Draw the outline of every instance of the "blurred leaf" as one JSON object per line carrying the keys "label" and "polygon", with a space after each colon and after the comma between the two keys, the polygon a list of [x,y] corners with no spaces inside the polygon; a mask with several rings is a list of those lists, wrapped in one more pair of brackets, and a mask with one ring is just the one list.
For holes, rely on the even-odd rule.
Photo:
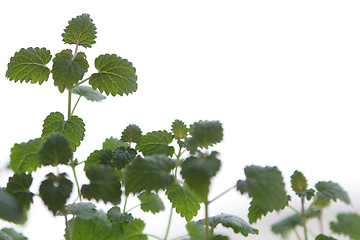
{"label": "blurred leaf", "polygon": [[301,172],[296,170],[291,177],[291,186],[294,192],[300,197],[306,197],[307,200],[310,200],[315,194],[315,190],[311,189],[307,189],[308,186],[307,181],[305,177]]}
{"label": "blurred leaf", "polygon": [[[12,228],[4,228],[0,230],[5,233],[9,236],[11,240],[28,240],[28,238],[23,235],[24,234],[19,233],[15,230]],[[1,236],[0,238],[1,240]]]}
{"label": "blurred leaf", "polygon": [[186,228],[188,233],[190,237],[190,240],[205,240],[205,228],[203,224],[195,222],[189,222],[186,224]]}
{"label": "blurred leaf", "polygon": [[66,178],[66,173],[63,173],[56,176],[52,173],[46,174],[46,179],[41,183],[39,193],[40,191],[40,196],[45,204],[49,210],[53,212],[54,216],[56,215],[56,212],[63,209],[67,200],[70,196],[72,189],[73,185],[71,181]]}
{"label": "blurred leaf", "polygon": [[144,191],[146,192],[142,192],[138,197],[141,203],[141,209],[145,212],[151,212],[154,214],[164,210],[165,208],[163,203],[161,199],[157,194]]}
{"label": "blurred leaf", "polygon": [[6,221],[17,223],[24,223],[26,220],[26,216],[23,210],[23,207],[16,201],[17,200],[2,188],[0,188],[0,219],[2,219]]}
{"label": "blurred leaf", "polygon": [[136,157],[137,153],[137,152],[135,149],[122,147],[117,147],[113,152],[113,166],[120,170],[124,168]]}
{"label": "blurred leaf", "polygon": [[48,80],[50,72],[50,69],[46,66],[50,61],[52,57],[50,53],[51,52],[44,48],[30,48],[25,49],[23,48],[13,56],[8,64],[8,68],[6,72],[6,77],[17,82],[19,79],[22,84],[23,81],[27,82],[31,81],[31,83],[39,83],[39,85]]}
{"label": "blurred leaf", "polygon": [[141,138],[136,146],[136,150],[140,151],[141,152],[145,155],[159,154],[163,154],[169,156],[173,155],[174,151],[174,147],[168,145],[172,142],[173,138],[172,134],[167,132],[168,131],[152,131],[154,132],[150,132],[143,136]]}
{"label": "blurred leaf", "polygon": [[9,178],[6,189],[8,193],[10,193],[17,201],[19,203],[28,210],[30,208],[30,204],[33,202],[33,198],[34,194],[31,192],[29,190],[33,180],[31,174],[28,175],[22,172],[18,172],[13,174],[13,176]]}
{"label": "blurred leaf", "polygon": [[39,153],[39,160],[41,164],[45,165],[49,165],[56,166],[60,164],[68,164],[70,160],[73,156],[73,153],[69,143],[68,139],[62,135],[58,132],[54,132],[53,134],[47,137],[42,147],[40,148]]}
{"label": "blurred leaf", "polygon": [[338,240],[332,237],[321,234],[319,235],[314,239],[317,240]]}
{"label": "blurred leaf", "polygon": [[72,90],[72,94],[73,93],[85,98],[86,99],[93,102],[100,102],[105,99],[107,98],[97,90],[92,89],[90,86],[77,86]]}
{"label": "blurred leaf", "polygon": [[103,200],[105,203],[110,202],[116,205],[120,203],[122,191],[118,174],[115,169],[106,165],[98,164],[90,167],[86,170],[86,174],[90,181],[90,184],[82,186],[81,191],[82,195],[86,198],[90,200],[91,199],[95,199],[96,201]]}
{"label": "blurred leaf", "polygon": [[323,200],[330,200],[337,201],[337,199],[347,204],[351,204],[351,201],[349,196],[347,192],[338,184],[331,181],[319,181],[315,186],[317,190],[316,196]]}
{"label": "blurred leaf", "polygon": [[191,137],[187,139],[186,143],[187,145],[187,149],[190,151],[195,151],[198,147],[202,148],[206,148],[206,149],[211,146],[222,141],[223,137],[223,129],[221,123],[218,121],[201,121],[194,123],[190,128],[190,133]]}
{"label": "blurred leaf", "polygon": [[255,222],[263,216],[265,216],[268,212],[272,212],[273,210],[278,211],[282,209],[288,205],[289,197],[285,191],[285,186],[281,172],[279,171],[277,167],[262,167],[252,165],[254,166],[247,166],[245,169],[246,180],[239,180],[237,183],[237,190],[243,194],[246,192],[248,193],[249,197],[253,198],[250,204],[249,213],[248,215],[250,224]]}
{"label": "blurred leaf", "polygon": [[97,89],[101,92],[105,91],[106,95],[112,94],[113,96],[126,94],[127,95],[136,91],[137,89],[137,82],[136,70],[133,66],[132,63],[125,59],[123,59],[114,54],[107,54],[101,55],[95,59],[95,67],[99,72],[92,74],[89,80],[89,84],[94,88],[92,89]]}
{"label": "blurred leaf", "polygon": [[6,232],[0,231],[0,240],[12,240],[12,238],[5,233]]}
{"label": "blurred leaf", "polygon": [[180,139],[184,139],[186,138],[188,133],[188,129],[184,122],[180,120],[175,120],[172,124],[172,131],[174,134],[174,138],[178,140]]}
{"label": "blurred leaf", "polygon": [[90,154],[86,161],[85,162],[84,170],[87,171],[88,169],[94,165],[101,164],[105,165],[112,166],[113,151],[108,149],[104,149],[100,150],[96,150]]}
{"label": "blurred leaf", "polygon": [[41,166],[39,159],[38,153],[43,142],[44,141],[40,138],[36,138],[25,143],[15,144],[13,148],[11,150],[10,161],[10,165],[11,169],[15,172],[20,171],[28,172],[30,173],[34,171],[39,167]]}
{"label": "blurred leaf", "polygon": [[122,141],[132,143],[132,142],[136,143],[140,140],[142,136],[142,133],[141,128],[134,124],[129,124],[122,133],[121,139]]}
{"label": "blurred leaf", "polygon": [[82,14],[70,20],[68,26],[64,29],[64,33],[62,34],[63,40],[66,43],[79,45],[85,47],[85,48],[90,47],[95,43],[96,33],[96,28],[89,14]]}
{"label": "blurred leaf", "polygon": [[96,205],[90,202],[78,202],[80,203],[75,203],[68,205],[65,206],[64,211],[58,212],[58,215],[64,215],[64,212],[75,216],[79,218],[85,219],[89,219],[93,217],[96,212]]}
{"label": "blurred leaf", "polygon": [[108,149],[114,151],[116,148],[121,147],[128,147],[128,143],[124,142],[123,141],[113,137],[109,137],[111,138],[107,138],[103,143],[103,149]]}
{"label": "blurred leaf", "polygon": [[342,234],[346,236],[349,236],[351,239],[358,240],[360,239],[360,230],[359,232],[360,226],[360,217],[358,214],[354,213],[342,213],[337,215],[337,222],[332,222],[330,223],[330,227],[333,232],[338,234]]}
{"label": "blurred leaf", "polygon": [[172,183],[174,179],[170,172],[175,166],[175,162],[164,155],[153,155],[151,156],[147,156],[144,158],[139,157],[135,158],[132,162],[127,168],[125,172],[124,180],[126,195],[130,193],[139,193],[143,191],[156,191],[156,192],[160,189],[164,189]]}

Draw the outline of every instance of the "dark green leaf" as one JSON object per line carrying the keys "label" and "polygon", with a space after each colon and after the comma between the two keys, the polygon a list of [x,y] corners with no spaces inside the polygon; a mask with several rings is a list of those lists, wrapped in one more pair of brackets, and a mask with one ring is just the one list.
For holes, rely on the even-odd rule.
{"label": "dark green leaf", "polygon": [[126,228],[128,224],[134,221],[134,219],[131,214],[127,213],[123,213],[121,212],[119,207],[115,206],[110,209],[109,210],[107,213],[107,217],[110,221],[111,222],[114,229],[116,229],[122,234],[124,233],[124,229]]}
{"label": "dark green leaf", "polygon": [[164,210],[165,208],[163,203],[161,199],[157,194],[149,192],[142,192],[138,197],[141,202],[141,209],[145,212],[151,212],[154,214]]}
{"label": "dark green leaf", "polygon": [[90,181],[90,185],[82,185],[81,192],[84,197],[88,199],[95,199],[96,201],[103,200],[105,203],[110,202],[116,205],[120,203],[122,191],[118,174],[115,169],[109,166],[101,164],[97,164],[92,166],[87,169],[86,174]]}
{"label": "dark green leaf", "polygon": [[22,172],[18,172],[13,175],[13,176],[9,178],[9,180],[7,184],[7,192],[9,192],[17,201],[19,203],[28,210],[30,208],[30,204],[33,202],[33,198],[34,194],[31,192],[29,190],[33,180],[31,174],[28,175]]}
{"label": "dark green leaf", "polygon": [[141,128],[134,124],[129,124],[122,133],[121,140],[125,142],[134,143],[132,142],[136,143],[140,140],[142,136],[142,133]]}
{"label": "dark green leaf", "polygon": [[64,28],[64,33],[62,34],[63,40],[66,43],[79,45],[85,47],[85,48],[90,47],[95,43],[96,33],[96,28],[89,14],[82,14],[70,20],[68,25],[65,30]]}
{"label": "dark green leaf", "polygon": [[317,240],[338,240],[332,237],[321,234],[319,235],[314,239]]}
{"label": "dark green leaf", "polygon": [[199,200],[203,202],[207,201],[208,193],[209,193],[210,179],[215,176],[220,168],[221,163],[217,156],[217,152],[213,152],[208,156],[204,156],[196,157],[192,156],[188,158],[183,162],[182,167],[181,174],[185,181],[185,183],[198,198]]}
{"label": "dark green leaf", "polygon": [[128,143],[124,142],[123,141],[113,137],[109,137],[111,138],[107,138],[103,143],[103,149],[108,149],[114,151],[116,148],[121,147],[128,147]]}
{"label": "dark green leaf", "polygon": [[104,90],[107,95],[111,94],[112,96],[125,94],[127,95],[136,91],[137,89],[137,82],[136,70],[133,66],[132,63],[125,59],[123,59],[114,54],[107,54],[101,55],[95,60],[95,66],[99,73],[92,74],[89,80],[89,84],[95,89],[99,89],[102,93]]}
{"label": "dark green leaf", "polygon": [[2,219],[10,222],[19,223],[24,223],[26,220],[26,216],[23,210],[23,207],[17,202],[15,198],[8,193],[8,192],[1,188],[0,189],[0,219]]}
{"label": "dark green leaf", "polygon": [[136,157],[137,153],[137,151],[136,150],[131,148],[119,147],[120,148],[116,148],[113,152],[113,166],[120,170],[124,168]]}
{"label": "dark green leaf", "polygon": [[182,217],[185,217],[186,221],[190,222],[192,218],[197,215],[199,208],[200,210],[200,205],[198,200],[193,194],[188,191],[178,183],[175,182],[167,188],[166,194],[178,214],[179,213]]}
{"label": "dark green leaf", "polygon": [[73,156],[73,153],[69,143],[68,139],[62,135],[58,132],[56,132],[46,138],[46,140],[43,145],[40,149],[39,154],[39,160],[41,164],[45,165],[49,165],[56,166],[60,164],[68,164],[68,163]]}
{"label": "dark green leaf", "polygon": [[180,120],[175,120],[172,124],[172,131],[174,134],[174,138],[178,140],[180,139],[184,139],[186,138],[188,133],[188,129],[184,122]]}
{"label": "dark green leaf", "polygon": [[34,171],[39,167],[41,166],[39,159],[38,153],[43,142],[44,141],[40,138],[36,138],[25,143],[15,144],[13,148],[11,150],[10,161],[10,165],[11,169],[15,172],[20,171],[28,172],[30,173]]}
{"label": "dark green leaf", "polygon": [[137,145],[136,144],[136,149],[141,152],[145,155],[159,154],[163,154],[169,156],[173,155],[174,151],[174,147],[168,145],[172,142],[173,138],[173,134],[166,132],[168,131],[154,131],[148,133],[140,139]]}
{"label": "dark green leaf", "polygon": [[316,194],[320,199],[325,200],[330,200],[337,201],[337,199],[347,204],[351,204],[351,201],[349,196],[347,192],[338,184],[331,181],[319,181],[315,186],[317,190]]}
{"label": "dark green leaf", "polygon": [[42,138],[46,138],[55,132],[58,132],[62,134],[69,140],[71,148],[75,151],[76,147],[80,146],[80,142],[83,140],[85,133],[85,125],[82,119],[74,115],[69,118],[65,122],[64,115],[59,112],[53,112],[48,115],[44,121],[43,127]]}
{"label": "dark green leaf", "polygon": [[189,222],[186,224],[186,228],[188,233],[190,237],[190,240],[205,240],[205,228],[203,224],[195,222]]}
{"label": "dark green leaf", "polygon": [[41,85],[43,82],[48,80],[50,72],[50,69],[46,66],[50,61],[52,57],[50,53],[51,52],[44,48],[30,48],[25,49],[23,48],[12,57],[11,57],[6,74],[6,77],[16,82],[19,80],[21,82],[25,81],[26,83],[30,81],[33,83],[38,83]]}
{"label": "dark green leaf", "polygon": [[103,149],[101,150],[96,150],[92,153],[89,156],[85,162],[84,170],[86,171],[91,167],[94,165],[101,164],[107,165],[109,166],[113,166],[112,159],[113,155],[112,150],[107,149]]}
{"label": "dark green leaf", "polygon": [[289,197],[286,193],[282,175],[280,171],[275,167],[246,166],[245,170],[245,174],[247,178],[245,181],[239,180],[237,183],[237,190],[243,194],[246,192],[248,193],[249,197],[253,198],[250,204],[249,213],[248,215],[250,224],[255,222],[263,216],[265,216],[268,212],[272,212],[273,210],[278,211],[284,208],[288,203]]}
{"label": "dark green leaf", "polygon": [[214,145],[215,144],[221,142],[223,138],[223,129],[221,123],[218,121],[200,121],[193,124],[190,129],[190,133],[191,137],[187,140],[187,148],[189,151],[193,151],[197,149],[198,147],[203,148],[207,148]]}
{"label": "dark green leaf", "polygon": [[91,88],[92,87],[86,86],[77,86],[72,90],[72,94],[73,93],[85,98],[86,99],[93,102],[96,101],[96,102],[100,102],[105,99],[106,99],[106,97],[98,91]]}
{"label": "dark green leaf", "polygon": [[[9,239],[14,240],[28,240],[28,238],[26,238],[23,234],[19,233],[12,228],[4,228],[0,230],[5,233],[12,238]],[[0,238],[1,240],[1,236]]]}
{"label": "dark green leaf", "polygon": [[139,193],[143,191],[156,191],[156,192],[160,189],[164,189],[172,183],[174,179],[170,172],[175,166],[175,162],[164,155],[153,155],[151,156],[147,156],[144,158],[138,157],[133,160],[131,164],[127,167],[124,178],[125,190],[127,195],[130,193]]}
{"label": "dark green leaf", "polygon": [[56,176],[52,173],[48,173],[45,180],[41,183],[40,188],[40,196],[45,204],[49,209],[55,216],[57,211],[62,210],[65,206],[66,201],[70,196],[72,189],[73,185],[71,181],[66,178],[66,172]]}
{"label": "dark green leaf", "polygon": [[218,235],[213,236],[210,240],[228,240],[230,239],[226,236]]}
{"label": "dark green leaf", "polygon": [[360,226],[360,217],[358,214],[354,213],[342,213],[337,215],[337,222],[331,222],[330,225],[331,230],[335,233],[342,234],[350,237],[351,239],[358,240],[360,239],[360,230],[359,232]]}
{"label": "dark green leaf", "polygon": [[81,202],[79,203],[74,203],[70,205],[66,205],[63,211],[59,212],[58,215],[64,215],[64,213],[73,215],[79,218],[85,219],[89,219],[92,218],[97,211],[96,212],[96,207],[93,203],[89,202]]}
{"label": "dark green leaf", "polygon": [[58,86],[59,90],[61,93],[66,89],[72,89],[74,85],[78,83],[78,81],[82,79],[84,75],[87,71],[89,66],[84,53],[80,52],[74,57],[71,49],[66,49],[56,54],[53,60],[53,67],[52,71],[55,86]]}

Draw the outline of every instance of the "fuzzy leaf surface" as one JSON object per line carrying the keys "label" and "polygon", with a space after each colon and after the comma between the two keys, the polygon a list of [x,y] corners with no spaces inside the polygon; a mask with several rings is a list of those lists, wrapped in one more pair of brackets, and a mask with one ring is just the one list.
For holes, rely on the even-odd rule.
{"label": "fuzzy leaf surface", "polygon": [[166,194],[176,211],[178,213],[183,217],[189,222],[193,217],[197,215],[200,208],[200,204],[197,198],[178,183],[175,182],[167,188],[166,193]]}
{"label": "fuzzy leaf surface", "polygon": [[23,82],[23,81],[33,83],[39,83],[39,85],[48,80],[50,72],[50,69],[46,66],[50,61],[52,57],[49,50],[42,48],[30,48],[25,49],[23,48],[13,56],[8,64],[8,68],[6,72],[6,77],[11,80]]}
{"label": "fuzzy leaf surface", "polygon": [[137,152],[135,149],[122,147],[117,147],[113,152],[113,166],[120,170],[124,168],[136,157],[137,153]]}
{"label": "fuzzy leaf surface", "polygon": [[53,60],[53,66],[52,71],[55,86],[58,86],[59,90],[61,93],[66,89],[72,89],[74,85],[78,83],[78,81],[82,79],[84,75],[87,71],[89,66],[85,54],[81,52],[77,53],[75,57],[73,55],[71,49],[66,49],[56,54]]}
{"label": "fuzzy leaf surface", "polygon": [[192,156],[188,158],[184,161],[182,165],[182,169],[180,173],[185,181],[185,185],[189,187],[191,190],[197,197],[200,201],[205,202],[208,196],[210,183],[210,179],[216,175],[220,168],[221,163],[217,156],[217,152],[212,152],[209,156],[205,156],[197,157]]}
{"label": "fuzzy leaf surface", "polygon": [[136,143],[140,140],[142,136],[142,132],[139,126],[138,126],[134,124],[131,124],[127,126],[122,133],[121,139],[122,141],[132,143]]}
{"label": "fuzzy leaf surface", "polygon": [[203,148],[207,148],[214,145],[215,144],[221,142],[223,138],[223,129],[221,123],[218,121],[201,121],[194,123],[190,128],[190,133],[191,137],[187,139],[187,148],[189,151],[193,151],[197,149],[198,147]]}
{"label": "fuzzy leaf surface", "polygon": [[12,240],[12,238],[4,232],[2,231],[0,231],[0,240]]}
{"label": "fuzzy leaf surface", "polygon": [[203,224],[196,222],[191,221],[186,224],[186,228],[188,233],[190,237],[190,240],[204,240],[205,238],[205,228]]}
{"label": "fuzzy leaf surface", "polygon": [[17,223],[24,223],[26,220],[26,216],[23,210],[23,208],[16,200],[13,196],[8,193],[5,189],[1,188],[0,189],[0,219],[2,219],[6,221]]}
{"label": "fuzzy leaf surface", "polygon": [[15,172],[19,171],[28,172],[30,173],[34,171],[39,167],[41,166],[38,153],[42,145],[43,141],[41,138],[37,138],[26,142],[14,145],[14,146],[11,150],[10,161],[10,165],[11,169]]}
{"label": "fuzzy leaf surface", "polygon": [[41,164],[45,165],[49,165],[56,166],[60,164],[68,164],[68,163],[73,156],[73,153],[69,142],[67,138],[62,135],[58,132],[56,132],[46,138],[46,140],[42,146],[39,151],[39,160]]}
{"label": "fuzzy leaf surface", "polygon": [[65,121],[63,113],[57,112],[53,112],[48,115],[44,121],[43,125],[42,138],[46,138],[55,132],[59,132],[63,135],[69,140],[71,148],[75,151],[76,147],[80,146],[80,143],[83,139],[85,135],[85,125],[82,119],[76,116],[72,115],[69,119]]}
{"label": "fuzzy leaf surface", "polygon": [[100,102],[105,99],[107,98],[97,90],[95,90],[88,86],[77,86],[72,90],[72,94],[73,93],[85,98],[86,99],[93,102]]}
{"label": "fuzzy leaf surface", "polygon": [[127,95],[136,91],[137,89],[137,81],[136,70],[133,66],[132,63],[125,59],[123,59],[114,54],[107,54],[101,55],[95,59],[95,67],[99,72],[92,74],[89,80],[89,84],[95,89],[99,89],[100,93],[105,91],[106,95],[112,94],[113,96],[118,95],[122,96],[123,94]]}
{"label": "fuzzy leaf surface", "polygon": [[171,129],[174,134],[174,138],[178,140],[181,139],[185,139],[187,136],[189,130],[188,129],[186,125],[183,121],[179,120],[175,120],[172,124],[172,129]]}
{"label": "fuzzy leaf surface", "polygon": [[34,195],[29,189],[32,183],[32,178],[31,174],[27,174],[23,172],[18,172],[13,174],[13,176],[9,178],[7,185],[7,192],[9,192],[17,201],[19,203],[28,210],[30,207],[30,205],[33,201],[33,197]]}
{"label": "fuzzy leaf surface", "polygon": [[356,240],[360,240],[360,230],[359,232],[360,226],[360,217],[358,214],[354,213],[342,213],[337,215],[337,222],[331,222],[330,225],[331,230],[335,233],[342,234],[348,236],[352,239]]}
{"label": "fuzzy leaf surface", "polygon": [[90,184],[82,186],[81,191],[82,195],[89,200],[94,199],[97,201],[102,200],[106,203],[109,202],[113,203],[115,205],[119,204],[122,191],[118,174],[115,169],[109,166],[101,164],[97,164],[90,167],[86,170],[86,174],[90,181]]}
{"label": "fuzzy leaf surface", "polygon": [[121,240],[147,240],[148,238],[146,234],[143,234],[143,231],[145,227],[145,223],[141,220],[139,219],[135,219],[135,220],[128,224],[126,228],[124,229],[124,233],[122,237],[121,236]]}
{"label": "fuzzy leaf surface", "polygon": [[347,192],[338,184],[334,182],[330,181],[324,182],[326,181],[319,181],[315,186],[317,190],[316,194],[320,199],[325,200],[330,200],[337,201],[337,199],[347,204],[351,204],[351,201],[349,196]]}
{"label": "fuzzy leaf surface", "polygon": [[175,166],[175,162],[164,155],[151,155],[144,158],[139,157],[135,158],[125,171],[124,180],[126,195],[130,193],[139,193],[143,191],[157,191],[161,189],[164,189],[172,183],[174,179],[170,172]]}
{"label": "fuzzy leaf surface", "polygon": [[161,199],[157,194],[149,192],[142,192],[138,197],[141,203],[141,209],[145,212],[149,212],[149,211],[154,214],[164,210],[165,208],[163,203]]}
{"label": "fuzzy leaf surface", "polygon": [[89,14],[82,14],[72,19],[68,22],[68,26],[64,29],[64,33],[62,34],[63,40],[63,42],[70,44],[74,44],[79,45],[85,47],[85,48],[90,47],[95,43],[96,33],[96,28]]}
{"label": "fuzzy leaf surface", "polygon": [[168,145],[172,143],[173,137],[174,136],[170,133],[164,130],[165,131],[156,131],[150,132],[145,135],[141,138],[136,146],[136,150],[137,150],[141,152],[145,155],[159,154],[163,154],[169,156],[173,155],[175,150],[174,151],[174,147]]}
{"label": "fuzzy leaf surface", "polygon": [[69,204],[71,205],[66,205],[63,213],[62,211],[57,214],[62,215],[64,215],[64,212],[75,216],[79,218],[85,219],[89,219],[93,217],[96,212],[96,205],[90,202],[78,202],[80,203]]}
{"label": "fuzzy leaf surface", "polygon": [[104,149],[108,149],[114,151],[116,148],[121,147],[127,147],[129,146],[128,143],[124,142],[123,141],[113,137],[112,137],[105,139],[105,141],[103,143],[102,148]]}
{"label": "fuzzy leaf surface", "polygon": [[111,166],[113,166],[113,162],[112,164],[113,158],[113,151],[108,149],[103,149],[101,150],[96,150],[90,154],[86,161],[85,162],[84,170],[86,171],[91,167],[95,165],[100,164]]}
{"label": "fuzzy leaf surface", "polygon": [[316,240],[338,240],[332,237],[328,236],[327,236],[323,234],[318,235],[315,239]]}
{"label": "fuzzy leaf surface", "polygon": [[239,180],[237,183],[237,190],[244,194],[245,192],[248,193],[249,197],[253,198],[250,204],[249,213],[248,215],[250,224],[255,222],[263,216],[265,216],[268,212],[272,212],[273,210],[278,211],[284,208],[288,203],[289,198],[285,191],[285,186],[281,172],[279,171],[277,167],[262,167],[252,165],[254,166],[247,166],[245,169],[246,180]]}
{"label": "fuzzy leaf surface", "polygon": [[[5,233],[9,236],[11,240],[27,240],[29,239],[22,234],[18,232],[12,228],[4,228],[0,230]],[[0,238],[1,240],[1,236]]]}
{"label": "fuzzy leaf surface", "polygon": [[61,175],[56,176],[52,173],[48,173],[45,180],[41,183],[39,191],[40,192],[40,196],[45,204],[49,210],[53,212],[54,216],[56,215],[56,212],[63,209],[68,198],[69,198],[72,191],[73,183],[67,179],[65,173],[59,174]]}

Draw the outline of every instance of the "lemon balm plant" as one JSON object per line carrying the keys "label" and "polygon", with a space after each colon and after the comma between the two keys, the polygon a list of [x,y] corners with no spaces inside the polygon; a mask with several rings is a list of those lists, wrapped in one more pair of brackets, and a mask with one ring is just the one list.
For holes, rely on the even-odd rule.
{"label": "lemon balm plant", "polygon": [[[131,62],[114,54],[103,54],[95,59],[96,72],[84,79],[89,66],[85,53],[78,50],[82,48],[90,48],[95,42],[97,30],[89,14],[83,14],[70,20],[62,35],[63,42],[72,45],[74,49],[66,49],[52,56],[49,50],[42,48],[23,48],[11,57],[6,74],[9,80],[41,85],[51,77],[59,92],[67,94],[67,113],[61,113],[56,110],[48,115],[42,123],[43,129],[38,138],[15,144],[11,150],[10,167],[14,173],[8,180],[8,184],[0,189],[0,219],[19,225],[27,221],[27,213],[31,206],[34,198],[40,197],[54,217],[64,218],[64,237],[68,240],[91,239],[95,240],[168,239],[171,228],[172,217],[175,212],[185,219],[187,232],[175,239],[210,240],[225,240],[229,237],[217,234],[216,227],[222,225],[245,237],[260,232],[251,225],[272,211],[279,211],[287,206],[290,199],[286,192],[282,175],[277,167],[246,166],[245,171],[246,179],[240,180],[213,199],[209,199],[210,185],[221,167],[220,154],[211,148],[223,140],[223,130],[221,122],[202,120],[188,125],[178,119],[169,124],[170,130],[160,130],[144,133],[139,126],[130,123],[122,132],[116,133],[103,141],[102,148],[93,150],[86,159],[76,159],[76,151],[85,137],[85,126],[83,118],[75,115],[78,101],[82,98],[92,101],[101,101],[105,99],[105,95],[122,96],[134,93],[137,89],[137,78],[136,71]],[[248,211],[249,223],[233,214],[210,215],[209,207],[215,201],[229,191],[233,189],[250,197],[251,201]],[[163,236],[156,236],[151,233],[144,232],[146,223],[138,216],[132,215],[129,201],[137,201],[131,205],[140,207],[144,212],[158,213],[165,210],[163,200],[159,195],[160,190],[164,192],[171,205],[168,222]],[[30,187],[37,176],[36,171],[44,166],[51,166],[49,172],[37,187],[38,192],[31,192]],[[0,239],[28,239],[11,228],[3,228],[0,232]],[[83,183],[78,181],[77,174],[80,170],[85,172],[89,182]],[[96,205],[99,201],[113,205],[108,209],[99,209]],[[70,178],[67,173],[60,171],[59,165],[68,167],[74,178]],[[202,205],[204,210],[204,219],[196,219]],[[70,194],[78,195],[75,201],[70,201]],[[52,68],[47,67],[52,60]],[[77,102],[72,100],[76,94]]]}

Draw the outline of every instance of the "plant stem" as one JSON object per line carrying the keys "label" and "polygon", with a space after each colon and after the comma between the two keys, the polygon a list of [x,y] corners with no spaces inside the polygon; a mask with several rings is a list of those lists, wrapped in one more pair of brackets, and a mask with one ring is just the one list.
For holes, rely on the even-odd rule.
{"label": "plant stem", "polygon": [[82,198],[79,184],[76,173],[75,168],[75,164],[74,166],[73,160],[71,164],[71,165],[75,181],[77,188],[79,198],[80,202],[82,202]]}
{"label": "plant stem", "polygon": [[72,113],[71,110],[71,101],[72,93],[72,89],[69,89],[68,92],[68,120],[70,118]]}
{"label": "plant stem", "polygon": [[188,236],[188,234],[187,234],[180,236],[170,239],[171,240],[176,240],[184,238]]}
{"label": "plant stem", "polygon": [[72,235],[70,228],[68,224],[67,214],[65,211],[64,215],[65,219],[65,223],[67,236],[67,240],[71,240],[72,238],[71,234]]}
{"label": "plant stem", "polygon": [[217,196],[213,199],[208,202],[209,204],[216,200],[233,189],[237,187],[235,186],[232,187],[226,190],[222,193]]}
{"label": "plant stem", "polygon": [[[123,208],[123,213],[126,213],[126,208],[128,197],[126,194],[125,199],[125,200]],[[131,209],[130,208],[130,210],[131,210]]]}
{"label": "plant stem", "polygon": [[133,207],[132,207],[125,212],[127,213],[136,208],[142,205],[140,204],[137,205]]}
{"label": "plant stem", "polygon": [[151,234],[146,234],[148,236],[156,239],[163,240],[159,237]]}
{"label": "plant stem", "polygon": [[171,207],[170,214],[167,227],[166,232],[164,239],[164,240],[168,240],[167,239],[170,229],[172,219],[173,211],[173,207]]}
{"label": "plant stem", "polygon": [[206,240],[210,240],[209,222],[209,217],[208,208],[209,202],[207,200],[204,202],[205,206],[205,238]]}
{"label": "plant stem", "polygon": [[304,234],[305,240],[308,240],[308,236],[306,224],[306,218],[305,203],[305,197],[302,197],[301,199],[302,209],[301,214],[304,231]]}
{"label": "plant stem", "polygon": [[71,112],[71,115],[73,115],[76,108],[81,97],[81,95],[80,95],[75,104]]}

